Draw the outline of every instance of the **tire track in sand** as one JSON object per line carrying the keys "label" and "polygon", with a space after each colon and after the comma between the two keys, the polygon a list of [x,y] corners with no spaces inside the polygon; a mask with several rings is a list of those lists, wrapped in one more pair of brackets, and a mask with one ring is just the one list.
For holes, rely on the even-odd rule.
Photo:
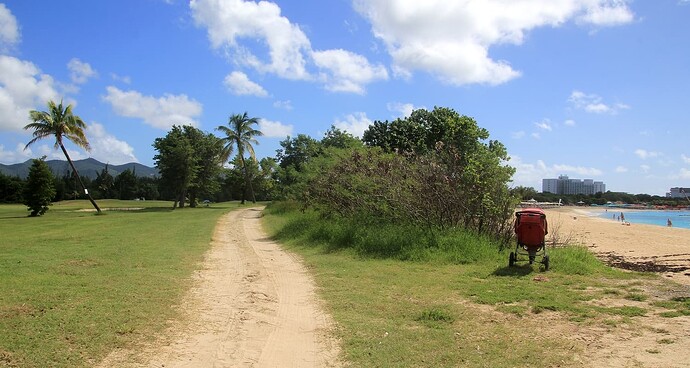
{"label": "tire track in sand", "polygon": [[205,257],[203,267],[194,275],[195,283],[181,306],[189,321],[182,327],[176,322],[163,337],[141,351],[114,351],[98,366],[106,367],[338,367],[339,345],[330,335],[333,324],[330,318],[323,310],[316,296],[314,283],[305,268],[297,258],[285,252],[274,242],[267,238],[260,225],[261,208],[252,208],[231,212],[221,217],[215,229],[211,248]]}

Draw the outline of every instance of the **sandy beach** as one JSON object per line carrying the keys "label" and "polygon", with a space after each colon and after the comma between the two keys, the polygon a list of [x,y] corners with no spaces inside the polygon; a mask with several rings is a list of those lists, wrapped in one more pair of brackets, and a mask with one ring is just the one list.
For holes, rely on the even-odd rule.
{"label": "sandy beach", "polygon": [[598,217],[606,209],[583,207],[565,207],[545,210],[549,224],[549,234],[547,238],[550,244],[576,243],[585,245],[607,262],[617,267],[640,271],[646,271],[657,272],[682,284],[690,285],[690,229],[638,224],[623,224],[619,221]]}

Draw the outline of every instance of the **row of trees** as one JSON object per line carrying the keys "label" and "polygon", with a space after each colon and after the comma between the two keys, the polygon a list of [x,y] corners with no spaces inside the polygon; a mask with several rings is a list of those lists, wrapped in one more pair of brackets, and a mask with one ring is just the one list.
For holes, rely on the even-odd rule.
{"label": "row of trees", "polygon": [[[364,221],[391,221],[418,224],[428,228],[461,226],[485,234],[500,235],[509,233],[508,221],[518,197],[507,188],[515,169],[506,164],[508,157],[505,147],[499,142],[489,139],[488,130],[479,127],[473,119],[446,108],[414,111],[410,117],[391,121],[376,121],[365,132],[362,140],[333,127],[319,141],[303,134],[283,141],[275,159],[256,161],[253,146],[261,132],[254,127],[259,122],[245,113],[231,115],[227,124],[216,128],[223,134],[221,138],[190,126],[175,126],[163,137],[157,138],[153,144],[157,152],[154,160],[160,174],[157,184],[160,198],[174,200],[174,207],[195,206],[201,198],[225,199],[239,196],[240,201],[275,198],[294,199],[325,214],[354,218]],[[63,137],[86,149],[90,147],[83,132],[84,122],[72,113],[71,106],[57,105],[51,101],[46,112],[31,111],[32,122],[24,128],[32,130],[34,137],[26,147],[42,138],[53,137],[72,167],[75,179],[96,210],[101,211],[92,196],[124,198],[139,192],[130,188],[136,180],[130,171],[113,178],[106,169],[90,184],[91,192],[77,173],[63,145]],[[222,166],[230,159],[229,167]]]}

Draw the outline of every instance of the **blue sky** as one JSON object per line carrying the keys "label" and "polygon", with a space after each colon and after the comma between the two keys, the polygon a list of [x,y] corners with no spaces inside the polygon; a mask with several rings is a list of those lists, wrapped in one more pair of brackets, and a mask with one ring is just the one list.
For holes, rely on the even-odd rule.
{"label": "blue sky", "polygon": [[207,132],[226,122],[229,114],[246,112],[261,119],[262,136],[256,149],[258,157],[274,156],[282,138],[303,133],[319,139],[332,124],[358,136],[373,120],[392,120],[418,108],[448,107],[472,117],[496,139],[505,144],[517,170],[513,184],[541,188],[541,179],[563,175],[606,182],[607,190],[664,195],[672,186],[690,186],[690,21],[690,0],[629,1],[625,0],[329,0],[252,1],[230,0],[157,0],[81,1],[7,0],[0,3],[0,163],[10,164],[45,155],[51,158],[63,158],[49,140],[23,150],[31,135],[21,128],[28,123],[28,110],[45,108],[47,99],[64,100],[88,123],[87,136],[94,148],[88,152],[69,146],[73,159],[92,157],[115,165],[134,161],[153,166],[153,139],[164,136],[173,124],[192,124]]}

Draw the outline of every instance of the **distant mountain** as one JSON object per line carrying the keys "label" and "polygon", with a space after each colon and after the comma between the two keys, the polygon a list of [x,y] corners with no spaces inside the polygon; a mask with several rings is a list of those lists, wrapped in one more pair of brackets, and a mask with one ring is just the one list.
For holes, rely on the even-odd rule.
{"label": "distant mountain", "polygon": [[[114,177],[128,169],[133,170],[136,176],[141,177],[153,177],[159,175],[157,169],[137,163],[128,163],[120,165],[112,165],[108,164],[108,172]],[[73,162],[80,175],[95,179],[100,172],[105,168],[106,164],[92,158],[74,161]],[[27,177],[32,163],[31,159],[21,163],[9,165],[0,164],[0,173],[11,176],[18,176],[23,179]],[[62,176],[71,170],[68,162],[61,160],[48,160],[46,162],[53,173],[57,176]]]}

